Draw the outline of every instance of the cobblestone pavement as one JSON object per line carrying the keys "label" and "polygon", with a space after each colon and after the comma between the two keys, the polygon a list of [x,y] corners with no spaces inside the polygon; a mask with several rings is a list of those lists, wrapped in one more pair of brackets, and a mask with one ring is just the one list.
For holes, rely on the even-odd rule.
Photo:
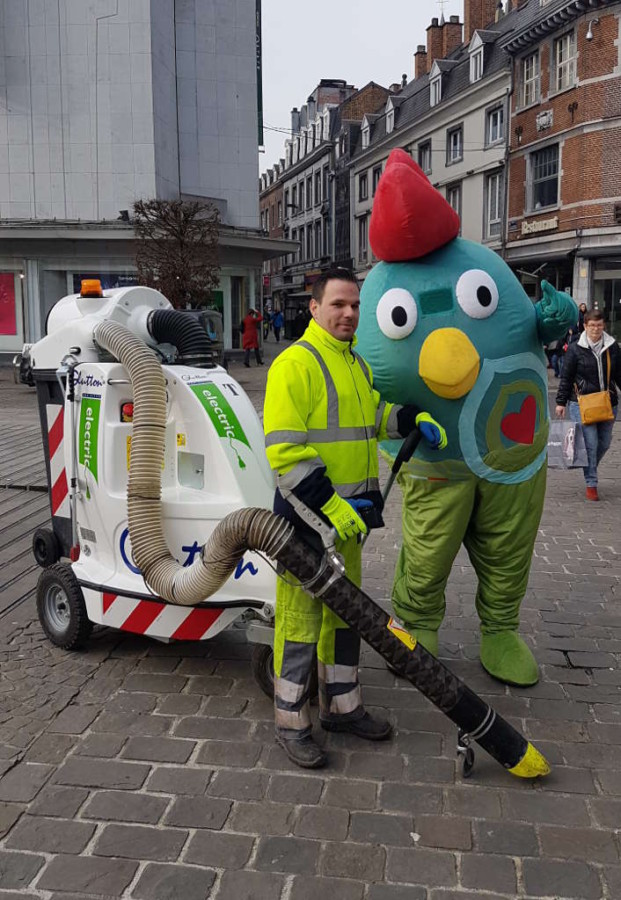
{"label": "cobblestone pavement", "polygon": [[[85,652],[66,654],[52,647],[42,636],[31,597],[37,573],[27,550],[33,529],[48,518],[43,494],[2,489],[0,651],[0,900],[127,898],[151,900],[303,900],[331,894],[342,900],[508,900],[512,898],[621,898],[621,538],[621,434],[617,426],[612,448],[601,468],[601,502],[586,504],[580,472],[550,472],[546,504],[522,616],[522,629],[542,667],[542,679],[534,689],[514,690],[491,680],[478,665],[474,575],[464,554],[459,556],[450,580],[440,655],[455,672],[538,745],[554,765],[552,775],[535,785],[511,777],[480,750],[472,777],[465,782],[455,758],[455,727],[414,689],[392,677],[376,654],[366,650],[361,675],[368,707],[386,710],[398,728],[393,742],[371,746],[344,735],[318,733],[330,756],[329,768],[310,773],[295,769],[272,742],[272,707],[250,676],[248,645],[234,632],[205,644],[163,644],[99,629]],[[33,391],[11,385],[8,370],[0,371],[3,426],[0,448],[0,477],[8,455],[27,451],[36,481],[38,439]],[[399,491],[390,497],[384,531],[373,534],[365,548],[365,589],[379,601],[388,597],[399,541]],[[266,368],[230,369],[260,409]],[[278,348],[268,341],[267,362]]]}

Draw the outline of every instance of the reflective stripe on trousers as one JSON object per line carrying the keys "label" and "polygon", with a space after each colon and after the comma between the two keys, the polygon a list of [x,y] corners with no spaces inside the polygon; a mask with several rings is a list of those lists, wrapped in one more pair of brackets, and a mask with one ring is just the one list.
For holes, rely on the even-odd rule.
{"label": "reflective stripe on trousers", "polygon": [[[287,738],[303,737],[311,732],[309,688],[315,662],[318,666],[320,714],[322,719],[332,719],[344,716],[355,719],[363,715],[363,710],[358,675],[360,640],[341,620],[318,600],[306,593],[297,583],[289,584],[279,578],[277,585],[274,648],[274,675],[275,723],[278,733]],[[361,548],[356,539],[351,539],[346,542],[337,541],[337,550],[343,555],[349,578],[357,584],[361,583]],[[288,572],[284,574],[288,582],[296,581]]]}

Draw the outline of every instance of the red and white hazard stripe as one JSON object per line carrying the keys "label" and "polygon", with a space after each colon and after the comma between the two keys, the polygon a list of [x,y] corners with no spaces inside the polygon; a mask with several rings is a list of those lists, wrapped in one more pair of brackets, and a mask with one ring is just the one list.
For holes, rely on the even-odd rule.
{"label": "red and white hazard stripe", "polygon": [[152,637],[194,641],[206,639],[219,632],[242,613],[243,609],[224,609],[217,607],[185,607],[154,600],[142,600],[110,592],[100,592],[86,588],[84,592],[89,620],[120,630]]}
{"label": "red and white hazard stripe", "polygon": [[61,517],[70,518],[70,508],[67,477],[65,468],[64,449],[64,406],[56,404],[46,404],[50,469],[50,491],[52,515]]}

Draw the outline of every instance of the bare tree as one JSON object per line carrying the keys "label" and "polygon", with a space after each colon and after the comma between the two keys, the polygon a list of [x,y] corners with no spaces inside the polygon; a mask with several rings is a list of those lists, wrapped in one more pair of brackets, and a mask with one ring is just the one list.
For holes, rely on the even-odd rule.
{"label": "bare tree", "polygon": [[178,200],[160,200],[154,199],[134,202],[133,211],[133,224],[137,242],[136,263],[141,284],[158,289],[176,308],[185,308],[188,302],[195,308],[208,304],[212,290],[219,284],[218,242],[219,212],[211,204]]}

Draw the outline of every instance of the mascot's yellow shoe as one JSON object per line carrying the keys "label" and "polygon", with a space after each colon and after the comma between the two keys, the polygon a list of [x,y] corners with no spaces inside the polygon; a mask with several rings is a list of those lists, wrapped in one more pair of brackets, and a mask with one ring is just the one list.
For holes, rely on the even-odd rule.
{"label": "mascot's yellow shoe", "polygon": [[539,679],[538,667],[534,657],[527,645],[517,632],[511,631],[494,634],[481,634],[480,660],[483,667],[491,676],[505,683],[517,686],[531,686],[537,683]]}

